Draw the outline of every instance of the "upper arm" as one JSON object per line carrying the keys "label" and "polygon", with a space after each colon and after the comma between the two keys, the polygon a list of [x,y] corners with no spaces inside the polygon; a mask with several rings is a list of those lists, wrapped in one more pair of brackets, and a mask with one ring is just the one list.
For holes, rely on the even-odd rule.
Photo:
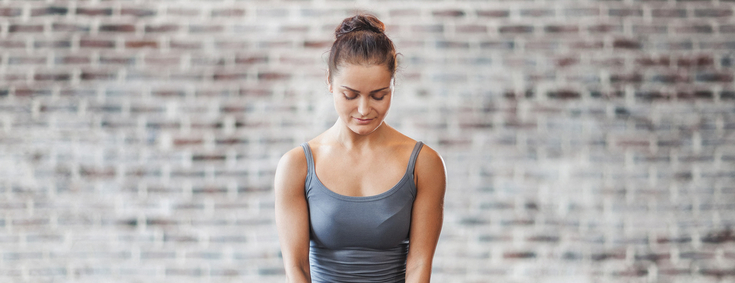
{"label": "upper arm", "polygon": [[285,267],[287,275],[293,272],[302,272],[301,268],[308,270],[309,230],[308,208],[305,196],[304,185],[307,172],[307,162],[300,146],[289,151],[280,159],[276,170],[274,183],[275,199],[275,218]]}
{"label": "upper arm", "polygon": [[[415,170],[417,194],[413,206],[409,243],[410,247],[407,262],[407,269],[416,268],[420,266],[428,267],[428,272],[430,272],[430,267],[441,230],[443,219],[443,205],[446,186],[446,172],[443,160],[437,152],[425,145],[417,158]],[[421,268],[426,272],[427,268]]]}

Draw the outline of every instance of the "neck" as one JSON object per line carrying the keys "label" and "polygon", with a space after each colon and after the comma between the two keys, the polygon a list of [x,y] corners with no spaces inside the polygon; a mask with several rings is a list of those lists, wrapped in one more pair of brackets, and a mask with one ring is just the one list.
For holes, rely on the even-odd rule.
{"label": "neck", "polygon": [[350,129],[338,118],[334,125],[331,128],[335,141],[342,146],[348,149],[361,149],[382,142],[385,138],[386,130],[389,126],[383,121],[380,126],[371,133],[364,135],[357,134]]}

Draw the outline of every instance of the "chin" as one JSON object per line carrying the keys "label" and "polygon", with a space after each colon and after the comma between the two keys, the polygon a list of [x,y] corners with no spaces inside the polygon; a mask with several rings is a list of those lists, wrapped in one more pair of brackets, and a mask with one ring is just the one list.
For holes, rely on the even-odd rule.
{"label": "chin", "polygon": [[349,127],[351,131],[359,135],[366,135],[370,134],[374,132],[382,125],[382,120],[377,126],[373,126],[372,123],[367,125],[353,125]]}

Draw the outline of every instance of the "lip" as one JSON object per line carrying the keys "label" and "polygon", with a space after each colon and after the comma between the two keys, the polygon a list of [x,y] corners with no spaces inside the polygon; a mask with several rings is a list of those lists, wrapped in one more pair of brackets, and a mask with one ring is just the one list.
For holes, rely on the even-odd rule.
{"label": "lip", "polygon": [[364,119],[353,117],[359,124],[368,124],[374,119]]}

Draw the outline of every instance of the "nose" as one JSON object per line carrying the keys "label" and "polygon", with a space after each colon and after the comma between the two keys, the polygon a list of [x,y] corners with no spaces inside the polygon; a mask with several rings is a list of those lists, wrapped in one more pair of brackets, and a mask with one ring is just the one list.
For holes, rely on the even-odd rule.
{"label": "nose", "polygon": [[358,107],[358,113],[364,117],[369,115],[371,110],[369,103],[369,100],[371,100],[367,97],[361,97]]}

